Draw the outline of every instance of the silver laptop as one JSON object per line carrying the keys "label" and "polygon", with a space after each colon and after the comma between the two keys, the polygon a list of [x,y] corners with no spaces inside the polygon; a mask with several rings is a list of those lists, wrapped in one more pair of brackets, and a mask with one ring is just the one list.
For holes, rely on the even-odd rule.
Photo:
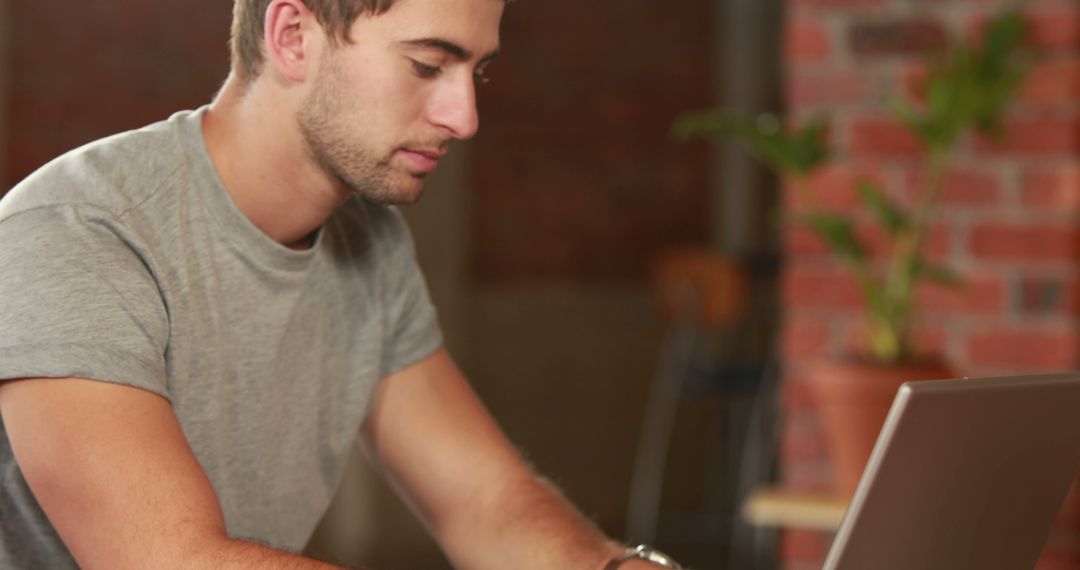
{"label": "silver laptop", "polygon": [[827,557],[824,570],[996,570],[1033,569],[1080,464],[1080,372],[1048,375],[913,382],[901,386]]}

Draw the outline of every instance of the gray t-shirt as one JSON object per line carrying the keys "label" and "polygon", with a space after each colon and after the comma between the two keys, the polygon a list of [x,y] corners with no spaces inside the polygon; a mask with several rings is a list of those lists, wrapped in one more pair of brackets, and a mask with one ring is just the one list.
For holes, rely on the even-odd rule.
{"label": "gray t-shirt", "polygon": [[[212,166],[200,128],[204,109],[174,114],[169,120],[87,145],[56,159],[25,180],[0,201],[0,378],[73,376],[131,385],[168,398],[196,455],[220,499],[229,535],[295,551],[302,548],[328,505],[379,379],[434,352],[442,339],[406,226],[395,210],[352,198],[323,225],[311,250],[293,251],[275,242],[255,227],[232,202]],[[0,423],[0,568],[65,568],[76,566],[29,490],[15,462],[6,432]]]}

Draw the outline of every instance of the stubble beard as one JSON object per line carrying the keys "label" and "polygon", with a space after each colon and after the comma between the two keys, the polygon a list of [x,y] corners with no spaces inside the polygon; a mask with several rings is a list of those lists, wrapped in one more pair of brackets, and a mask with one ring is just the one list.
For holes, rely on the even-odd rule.
{"label": "stubble beard", "polygon": [[343,118],[349,115],[348,100],[340,68],[332,54],[321,62],[315,84],[311,92],[302,102],[297,118],[300,131],[304,139],[307,152],[320,168],[341,187],[348,189],[354,196],[376,203],[390,205],[401,205],[414,203],[420,198],[422,187],[421,177],[409,174],[413,188],[404,188],[394,182],[391,162],[396,151],[377,159],[376,153],[365,147],[362,140]]}

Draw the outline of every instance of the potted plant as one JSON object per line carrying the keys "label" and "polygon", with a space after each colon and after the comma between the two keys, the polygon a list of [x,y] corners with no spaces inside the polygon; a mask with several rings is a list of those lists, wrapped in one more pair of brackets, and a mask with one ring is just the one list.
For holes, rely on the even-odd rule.
{"label": "potted plant", "polygon": [[841,491],[852,492],[900,383],[910,380],[953,377],[940,355],[919,354],[913,349],[912,330],[917,308],[915,293],[920,282],[929,281],[958,286],[962,280],[947,267],[929,262],[924,252],[925,232],[933,216],[944,176],[962,139],[973,132],[987,137],[998,134],[1003,112],[1022,81],[1025,70],[1016,53],[1025,30],[1019,14],[1009,11],[990,21],[979,43],[970,45],[955,40],[945,53],[929,58],[917,102],[894,96],[891,106],[892,115],[909,130],[923,148],[921,186],[909,205],[892,198],[877,184],[864,179],[856,184],[860,207],[888,240],[886,251],[873,253],[856,230],[854,215],[829,210],[823,205],[808,182],[811,176],[831,159],[826,122],[818,117],[801,126],[786,127],[773,115],[750,117],[721,110],[698,111],[679,117],[673,129],[679,138],[703,137],[735,140],[776,172],[797,195],[799,218],[851,271],[861,293],[867,334],[864,347],[843,358],[823,361],[811,375]]}

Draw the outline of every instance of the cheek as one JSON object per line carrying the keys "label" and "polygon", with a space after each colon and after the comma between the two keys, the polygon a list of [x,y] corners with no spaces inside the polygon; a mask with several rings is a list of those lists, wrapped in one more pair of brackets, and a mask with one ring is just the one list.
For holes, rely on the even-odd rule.
{"label": "cheek", "polygon": [[389,113],[399,122],[406,126],[423,120],[426,102],[429,97],[430,84],[417,81],[402,81],[387,90],[387,100],[390,104]]}
{"label": "cheek", "polygon": [[438,82],[418,77],[412,69],[406,64],[392,68],[389,72],[381,74],[376,88],[382,100],[380,106],[385,113],[385,117],[398,123],[399,128],[406,127],[413,122],[421,120],[424,113],[425,104]]}
{"label": "cheek", "polygon": [[364,131],[373,142],[382,141],[392,146],[421,135],[426,103],[430,100],[435,83],[418,78],[406,65],[384,65],[365,67],[353,67],[346,81],[351,86],[344,105],[352,117],[353,128]]}

